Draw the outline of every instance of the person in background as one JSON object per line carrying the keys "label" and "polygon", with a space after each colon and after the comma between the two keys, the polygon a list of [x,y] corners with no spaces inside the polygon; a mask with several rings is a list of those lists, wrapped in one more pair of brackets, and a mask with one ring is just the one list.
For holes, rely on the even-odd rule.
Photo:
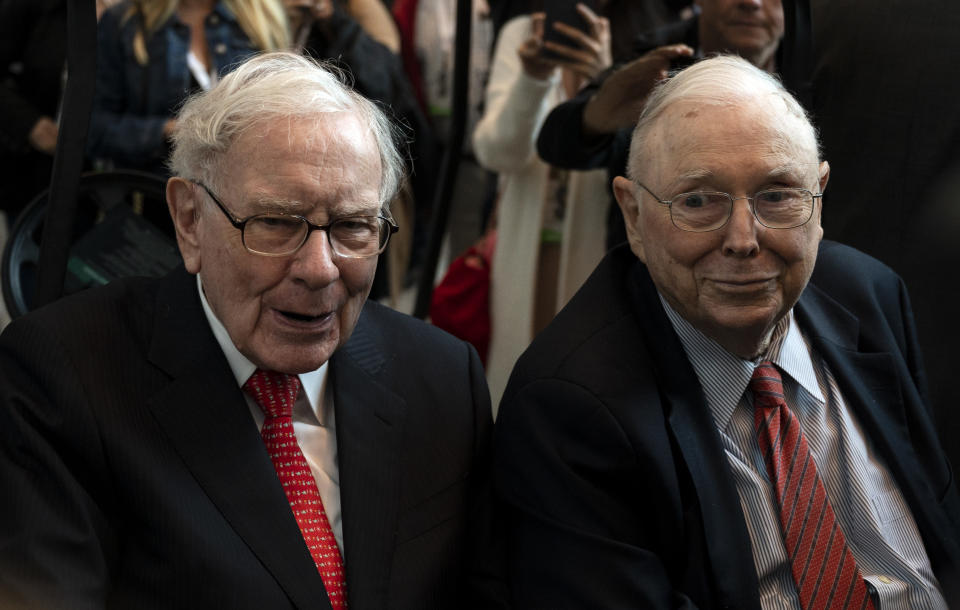
{"label": "person in background", "polygon": [[4,0],[0,5],[0,111],[4,118],[0,123],[0,177],[5,185],[0,201],[0,208],[6,215],[7,222],[12,225],[23,208],[49,184],[58,131],[57,122],[64,75],[67,11],[65,0]]}
{"label": "person in background", "polygon": [[429,213],[437,180],[439,150],[433,128],[420,106],[399,58],[399,35],[391,15],[380,0],[284,0],[292,29],[295,49],[317,59],[333,62],[350,74],[352,85],[359,93],[382,104],[395,120],[407,129],[409,184],[405,185],[393,206],[394,216],[408,226],[410,232],[393,243],[385,275],[383,266],[374,287],[375,299],[386,292],[382,279],[390,275],[390,294],[397,295],[402,287],[413,245],[413,233],[425,230],[429,224]]}
{"label": "person in background", "polygon": [[166,176],[164,162],[169,153],[169,139],[175,127],[174,111],[191,92],[211,89],[221,77],[245,58],[256,52],[286,49],[289,45],[288,24],[280,0],[125,0],[104,12],[98,27],[97,76],[94,105],[87,144],[89,156],[101,165],[147,171]]}
{"label": "person in background", "polygon": [[[498,37],[486,91],[485,108],[473,134],[473,147],[480,165],[498,173],[499,195],[496,217],[497,235],[491,274],[491,336],[486,369],[493,401],[496,406],[516,358],[559,309],[602,257],[602,241],[594,232],[603,230],[602,218],[588,212],[603,208],[606,197],[603,172],[581,175],[553,169],[536,157],[535,140],[546,114],[559,103],[575,94],[584,83],[611,65],[609,22],[582,4],[577,8],[587,32],[563,23],[557,25],[570,41],[569,46],[543,41],[544,12],[515,17],[504,26]],[[546,49],[557,55],[543,55]]]}
{"label": "person in background", "polygon": [[[347,0],[343,2],[336,0],[283,0],[289,19],[294,50],[302,51],[306,45],[307,38],[312,34],[315,26],[320,25],[323,36],[348,40],[357,35],[350,26],[351,22],[358,24],[364,33],[396,55],[400,50],[400,41],[399,32],[388,9],[381,0]],[[343,15],[339,19],[331,20],[338,13],[345,13],[351,20],[344,23]],[[349,32],[343,33],[338,31],[346,25]]]}
{"label": "person in background", "polygon": [[[784,30],[784,16],[781,0],[696,0],[697,13],[693,17],[638,34],[634,42],[635,59],[619,66],[584,90],[575,98],[557,107],[546,119],[537,142],[538,153],[545,161],[559,167],[574,169],[607,168],[610,178],[624,173],[631,131],[652,88],[673,69],[684,66],[697,59],[720,53],[733,53],[741,56],[760,68],[772,73],[776,71],[776,60]],[[607,245],[611,248],[625,240],[623,220],[612,199],[609,207]]]}
{"label": "person in background", "polygon": [[437,329],[367,299],[380,253],[396,229],[388,206],[403,179],[404,167],[393,126],[378,106],[345,86],[334,72],[298,54],[278,53],[256,56],[186,103],[176,117],[167,198],[185,266],[161,279],[127,279],[75,295],[13,321],[0,336],[0,568],[0,608],[375,608],[423,609],[495,607],[499,604],[497,533],[492,526],[488,462],[492,416],[481,365],[474,349]]}
{"label": "person in background", "polygon": [[509,580],[516,607],[779,608],[947,608],[960,602],[960,494],[934,427],[909,298],[902,280],[879,261],[842,244],[822,240],[821,203],[831,168],[820,156],[816,132],[802,107],[775,78],[741,58],[722,56],[699,61],[652,91],[632,135],[627,176],[614,179],[614,190],[625,217],[628,243],[612,250],[577,294],[518,361],[498,411],[494,477],[506,512]]}

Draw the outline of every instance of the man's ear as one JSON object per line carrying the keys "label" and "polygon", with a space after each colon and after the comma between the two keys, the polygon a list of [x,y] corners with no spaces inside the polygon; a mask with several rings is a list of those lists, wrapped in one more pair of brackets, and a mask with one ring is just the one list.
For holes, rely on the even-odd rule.
{"label": "man's ear", "polygon": [[[829,179],[830,171],[830,167],[827,161],[820,162],[819,171],[819,189],[820,193],[824,193]],[[819,227],[819,239],[818,241],[823,239],[824,231],[822,223],[823,202],[824,200],[822,196],[820,199],[820,206],[817,215],[817,220]]]}
{"label": "man's ear", "polygon": [[200,203],[198,190],[194,184],[182,178],[174,177],[168,180],[166,187],[166,195],[169,211],[175,227],[178,245],[187,271],[193,274],[199,273],[201,266],[199,226],[200,216]]}
{"label": "man's ear", "polygon": [[623,214],[628,241],[632,251],[641,261],[646,262],[642,238],[638,229],[640,209],[640,202],[635,184],[625,177],[619,176],[614,178],[613,189],[615,197]]}

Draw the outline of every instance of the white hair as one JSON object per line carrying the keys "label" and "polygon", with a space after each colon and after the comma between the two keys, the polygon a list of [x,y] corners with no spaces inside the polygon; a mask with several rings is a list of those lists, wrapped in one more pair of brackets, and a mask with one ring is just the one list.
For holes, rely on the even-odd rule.
{"label": "white hair", "polygon": [[397,193],[405,176],[405,163],[398,146],[399,130],[378,106],[349,87],[342,72],[334,66],[289,52],[273,52],[252,57],[227,75],[211,90],[191,96],[180,109],[172,138],[172,152],[168,165],[173,175],[208,184],[216,189],[219,184],[220,162],[239,136],[257,124],[279,118],[316,119],[327,113],[347,112],[356,116],[373,137],[380,155],[382,173],[379,190],[380,206],[386,213],[390,202]]}
{"label": "white hair", "polygon": [[718,55],[700,61],[666,79],[652,91],[633,131],[627,168],[628,178],[638,180],[637,172],[643,167],[647,141],[657,121],[669,107],[680,102],[689,102],[702,105],[737,106],[749,101],[765,104],[774,112],[790,120],[784,122],[790,124],[791,144],[804,151],[812,151],[820,160],[820,146],[817,132],[801,104],[788,92],[777,78],[739,57],[732,55]]}

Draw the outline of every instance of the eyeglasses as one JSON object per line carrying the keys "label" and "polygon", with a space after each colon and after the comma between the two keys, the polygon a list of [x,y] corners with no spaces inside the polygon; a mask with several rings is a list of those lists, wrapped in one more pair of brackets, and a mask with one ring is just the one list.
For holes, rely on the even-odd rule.
{"label": "eyeglasses", "polygon": [[384,250],[391,235],[400,229],[393,220],[382,215],[374,216],[350,216],[337,218],[325,225],[318,225],[299,215],[276,213],[266,213],[253,215],[241,220],[234,217],[208,187],[199,182],[195,183],[202,187],[235,228],[241,231],[241,237],[244,247],[253,254],[278,257],[293,254],[306,242],[311,232],[321,230],[326,231],[332,250],[337,256],[345,258],[364,258],[377,255]]}
{"label": "eyeglasses", "polygon": [[779,188],[763,190],[752,196],[736,197],[726,193],[705,191],[681,193],[668,200],[661,199],[643,184],[635,182],[660,203],[669,207],[672,222],[678,229],[694,232],[707,232],[722,228],[732,215],[734,201],[738,199],[748,199],[751,203],[751,210],[760,224],[771,229],[789,229],[804,225],[812,218],[816,198],[822,198],[822,193],[814,193],[802,188]]}

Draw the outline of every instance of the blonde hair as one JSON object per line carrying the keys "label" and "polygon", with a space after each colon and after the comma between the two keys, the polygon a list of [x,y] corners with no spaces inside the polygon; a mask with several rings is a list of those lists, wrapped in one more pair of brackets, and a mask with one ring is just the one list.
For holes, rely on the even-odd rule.
{"label": "blonde hair", "polygon": [[[255,46],[262,51],[274,51],[288,48],[290,41],[289,26],[284,8],[279,0],[222,0],[224,4],[235,16],[241,28]],[[133,0],[123,20],[139,15],[141,23],[133,38],[133,49],[136,60],[142,67],[148,63],[149,59],[145,41],[176,13],[180,0]]]}

